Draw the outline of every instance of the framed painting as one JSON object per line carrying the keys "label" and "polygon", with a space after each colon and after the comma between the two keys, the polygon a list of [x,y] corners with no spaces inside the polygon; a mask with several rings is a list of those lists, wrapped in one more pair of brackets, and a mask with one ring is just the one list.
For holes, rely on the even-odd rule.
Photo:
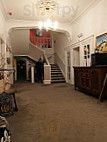
{"label": "framed painting", "polygon": [[7,64],[10,65],[11,63],[11,61],[9,57],[7,59]]}
{"label": "framed painting", "polygon": [[43,31],[38,29],[36,29],[36,36],[41,37],[43,36]]}
{"label": "framed painting", "polygon": [[104,34],[103,34],[99,36],[96,37],[96,45],[95,52],[102,53],[107,53],[107,33],[106,33]]}

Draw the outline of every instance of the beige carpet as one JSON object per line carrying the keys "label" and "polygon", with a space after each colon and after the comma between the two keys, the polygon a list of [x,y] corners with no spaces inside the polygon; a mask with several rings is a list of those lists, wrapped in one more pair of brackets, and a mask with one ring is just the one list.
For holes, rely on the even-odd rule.
{"label": "beige carpet", "polygon": [[63,84],[55,84],[47,86],[43,86],[42,84],[33,84],[33,85],[28,82],[20,82],[15,85],[18,90],[18,92],[16,95],[19,111],[15,112],[13,116],[7,118],[9,122],[12,136],[12,142],[107,142],[107,101],[106,101],[102,103],[98,103],[98,100],[95,98],[74,90],[74,89],[71,85]]}

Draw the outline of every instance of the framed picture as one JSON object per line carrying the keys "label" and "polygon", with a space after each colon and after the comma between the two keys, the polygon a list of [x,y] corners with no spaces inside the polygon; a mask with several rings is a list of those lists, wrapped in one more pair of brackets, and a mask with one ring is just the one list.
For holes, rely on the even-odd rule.
{"label": "framed picture", "polygon": [[96,45],[95,52],[102,53],[107,53],[107,33],[106,33],[104,34],[103,34],[99,36],[96,37]]}
{"label": "framed picture", "polygon": [[7,64],[10,65],[11,63],[11,61],[9,57],[7,59]]}
{"label": "framed picture", "polygon": [[43,36],[43,34],[42,30],[36,29],[36,36],[41,37]]}

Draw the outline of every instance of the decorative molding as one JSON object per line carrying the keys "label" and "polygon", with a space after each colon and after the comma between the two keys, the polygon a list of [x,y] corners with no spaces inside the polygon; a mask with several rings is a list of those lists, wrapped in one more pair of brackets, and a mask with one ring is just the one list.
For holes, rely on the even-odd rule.
{"label": "decorative molding", "polygon": [[68,24],[73,24],[74,23],[81,17],[85,14],[86,14],[87,11],[98,1],[100,0],[94,0],[81,12],[80,13],[77,17],[72,20],[71,23]]}
{"label": "decorative molding", "polygon": [[72,44],[66,47],[64,50],[66,50],[66,49],[71,47],[72,46],[79,45],[80,43],[86,41],[84,40],[89,40],[90,38],[94,38],[94,35],[90,35],[90,36],[82,40]]}

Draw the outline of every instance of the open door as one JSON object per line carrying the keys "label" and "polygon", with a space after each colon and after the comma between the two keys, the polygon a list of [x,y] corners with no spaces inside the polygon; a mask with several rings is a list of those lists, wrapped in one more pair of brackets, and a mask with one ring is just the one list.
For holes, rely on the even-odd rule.
{"label": "open door", "polygon": [[71,52],[70,51],[66,51],[66,79],[68,83],[71,83]]}
{"label": "open door", "polygon": [[17,63],[17,79],[20,80],[26,80],[26,61],[20,60],[18,60]]}

